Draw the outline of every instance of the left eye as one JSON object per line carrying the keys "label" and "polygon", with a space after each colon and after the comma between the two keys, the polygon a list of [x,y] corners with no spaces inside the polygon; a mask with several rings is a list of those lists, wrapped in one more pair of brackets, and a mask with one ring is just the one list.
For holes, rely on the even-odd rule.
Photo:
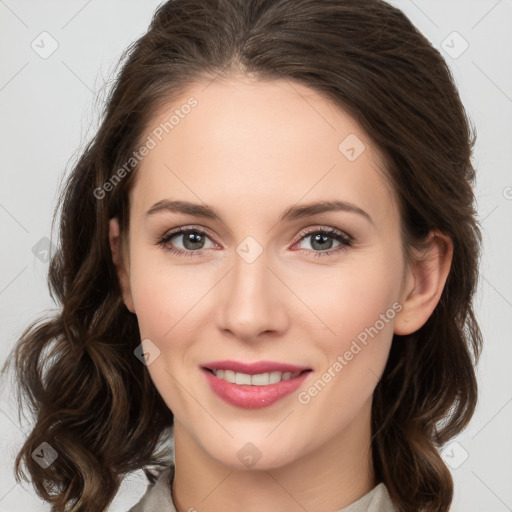
{"label": "left eye", "polygon": [[[315,257],[327,255],[343,250],[351,245],[352,240],[349,236],[335,229],[330,228],[328,229],[318,229],[307,233],[300,238],[299,243],[305,240],[311,240],[310,245],[313,250],[307,249],[308,251],[313,252]],[[339,242],[338,246],[332,249],[333,240]]]}

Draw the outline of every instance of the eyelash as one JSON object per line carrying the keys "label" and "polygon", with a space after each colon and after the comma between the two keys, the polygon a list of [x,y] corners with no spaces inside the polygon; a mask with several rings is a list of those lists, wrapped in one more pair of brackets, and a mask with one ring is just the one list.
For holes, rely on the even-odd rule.
{"label": "eyelash", "polygon": [[[339,253],[345,250],[352,245],[353,241],[352,237],[334,228],[312,228],[303,233],[293,245],[294,245],[311,235],[318,234],[326,235],[341,243],[336,248],[325,251],[319,251],[305,250],[312,253],[313,257],[318,257],[329,256],[335,253]],[[170,240],[178,235],[189,233],[194,233],[204,235],[210,238],[207,232],[200,228],[194,227],[180,227],[166,234],[161,239],[157,241],[156,245],[160,246],[165,250],[179,256],[192,257],[201,256],[206,249],[194,251],[185,251],[172,247],[165,246]]]}

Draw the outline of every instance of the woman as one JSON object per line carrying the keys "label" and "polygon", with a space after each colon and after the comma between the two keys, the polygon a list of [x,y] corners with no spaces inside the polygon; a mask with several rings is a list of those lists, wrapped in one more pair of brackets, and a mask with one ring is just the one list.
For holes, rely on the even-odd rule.
{"label": "woman", "polygon": [[28,327],[15,349],[14,360],[21,389],[36,413],[36,424],[15,460],[18,473],[22,460],[38,493],[58,511],[106,510],[126,473],[145,467],[150,481],[147,493],[132,511],[182,510],[448,511],[454,486],[438,449],[468,425],[478,400],[475,370],[482,342],[473,309],[481,237],[475,218],[471,156],[474,138],[450,72],[440,55],[399,10],[381,1],[317,0],[173,0],[158,8],[148,32],[131,46],[107,104],[103,122],[66,183],[62,199],[61,248],[50,264],[50,286],[62,306],[61,314]]}

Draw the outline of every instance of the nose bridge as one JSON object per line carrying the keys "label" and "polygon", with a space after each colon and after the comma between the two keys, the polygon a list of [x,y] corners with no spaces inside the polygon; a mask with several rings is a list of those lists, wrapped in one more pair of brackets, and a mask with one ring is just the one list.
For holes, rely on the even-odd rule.
{"label": "nose bridge", "polygon": [[277,282],[275,277],[268,267],[270,263],[267,256],[267,252],[253,240],[248,239],[240,243],[233,257],[233,268],[226,280],[223,303],[219,305],[221,310],[219,328],[229,330],[238,337],[248,339],[258,336],[261,332],[279,330],[283,328],[284,314],[283,307]]}

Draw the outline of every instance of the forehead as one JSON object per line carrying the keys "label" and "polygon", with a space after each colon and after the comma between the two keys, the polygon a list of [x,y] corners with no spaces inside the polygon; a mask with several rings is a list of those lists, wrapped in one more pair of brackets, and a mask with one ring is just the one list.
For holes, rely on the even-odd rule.
{"label": "forehead", "polygon": [[264,207],[270,213],[273,205],[280,209],[271,214],[275,217],[281,213],[280,206],[318,200],[350,200],[376,216],[397,216],[394,197],[383,175],[384,162],[365,133],[350,115],[317,92],[301,84],[284,80],[261,81],[239,75],[228,79],[194,83],[181,97],[173,100],[160,109],[147,128],[142,140],[152,140],[154,146],[140,163],[131,199],[134,208],[147,210],[157,201],[166,198],[200,201],[232,209],[238,216],[244,208]]}

